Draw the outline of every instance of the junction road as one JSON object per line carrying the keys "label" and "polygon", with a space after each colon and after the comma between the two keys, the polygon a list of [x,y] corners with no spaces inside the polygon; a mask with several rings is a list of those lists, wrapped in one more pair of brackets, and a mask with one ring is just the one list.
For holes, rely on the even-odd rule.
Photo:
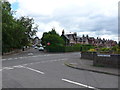
{"label": "junction road", "polygon": [[118,77],[116,76],[99,73],[74,69],[71,68],[64,65],[64,62],[69,60],[80,59],[80,54],[79,52],[67,53],[47,53],[41,52],[36,49],[30,49],[30,50],[22,52],[21,53],[8,56],[4,56],[2,60],[2,67],[0,70],[1,73],[2,71],[2,82],[3,88],[88,88],[97,89],[95,90],[102,88],[118,88]]}

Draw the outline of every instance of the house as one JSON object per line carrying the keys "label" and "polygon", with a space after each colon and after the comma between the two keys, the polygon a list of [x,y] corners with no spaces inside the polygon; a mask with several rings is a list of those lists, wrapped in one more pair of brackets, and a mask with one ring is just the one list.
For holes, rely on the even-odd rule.
{"label": "house", "polygon": [[75,33],[71,33],[65,34],[64,29],[62,32],[61,38],[62,37],[65,42],[65,45],[67,45],[71,46],[77,43],[77,34]]}
{"label": "house", "polygon": [[37,37],[36,36],[33,40],[33,44],[34,46],[39,45],[40,45],[41,41],[42,40]]}
{"label": "house", "polygon": [[111,47],[116,45],[117,43],[116,41],[110,40],[105,39],[107,40],[103,39],[105,38],[102,39],[97,37],[97,39],[93,38],[95,37],[89,37],[87,34],[86,36],[84,35],[81,37],[77,36],[77,33],[67,33],[66,35],[63,29],[61,37],[64,39],[65,43],[65,45],[69,45],[70,46],[76,44],[88,44],[96,46],[105,47]]}

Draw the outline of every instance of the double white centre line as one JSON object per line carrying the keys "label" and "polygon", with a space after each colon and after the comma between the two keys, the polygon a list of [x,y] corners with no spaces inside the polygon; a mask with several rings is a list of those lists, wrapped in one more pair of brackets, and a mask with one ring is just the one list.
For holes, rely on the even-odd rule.
{"label": "double white centre line", "polygon": [[94,87],[80,83],[66,79],[62,79],[63,81],[71,83],[77,85],[87,88],[93,89],[96,90],[101,90]]}

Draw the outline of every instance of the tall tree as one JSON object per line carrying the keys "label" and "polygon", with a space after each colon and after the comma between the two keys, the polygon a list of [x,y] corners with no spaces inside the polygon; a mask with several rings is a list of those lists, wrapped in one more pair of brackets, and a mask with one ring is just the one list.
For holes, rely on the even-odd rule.
{"label": "tall tree", "polygon": [[36,34],[37,30],[37,28],[38,26],[33,27],[34,22],[33,18],[26,17],[22,17],[19,19],[15,19],[13,16],[13,11],[11,9],[11,4],[8,2],[4,0],[2,2],[2,44],[3,52],[5,52],[11,50],[13,48],[20,48],[24,46],[29,44],[30,43],[30,39]]}
{"label": "tall tree", "polygon": [[30,38],[31,40],[33,36],[36,35],[37,29],[38,31],[38,27],[37,24],[34,28],[33,26],[34,22],[33,18],[26,17],[22,17],[17,21],[23,26],[24,32],[24,38],[21,40],[23,40],[22,43],[24,45],[28,44],[30,42]]}
{"label": "tall tree", "polygon": [[47,33],[48,32],[45,32],[43,33],[43,37],[41,38],[43,46],[44,45],[46,45],[49,41],[50,44],[55,46],[64,45],[64,40],[59,36],[60,35],[56,33],[55,29],[52,29],[52,30]]}

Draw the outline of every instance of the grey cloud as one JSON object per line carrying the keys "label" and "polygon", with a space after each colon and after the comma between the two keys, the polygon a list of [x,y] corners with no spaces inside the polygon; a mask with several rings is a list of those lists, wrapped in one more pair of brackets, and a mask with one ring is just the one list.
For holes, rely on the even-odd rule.
{"label": "grey cloud", "polygon": [[[56,13],[53,13],[53,16],[49,16],[37,15],[34,16],[33,14],[33,16],[37,22],[40,22],[46,24],[53,21],[56,21],[60,23],[61,27],[63,27],[71,32],[93,32],[97,34],[101,34],[101,35],[105,34],[109,35],[109,34],[113,35],[111,34],[117,35],[118,33],[118,29],[117,18],[118,20],[117,16],[115,17],[108,17],[98,13],[99,14],[94,14],[94,12],[86,11],[82,11],[82,9],[79,13],[78,10],[74,10],[76,9],[78,8],[76,8],[72,10],[69,10],[74,12],[70,12],[66,10],[60,10],[54,12]],[[77,18],[85,18],[85,20],[83,21],[77,20]],[[106,32],[104,33],[102,33],[102,30],[106,30]],[[44,31],[43,29],[42,31]]]}

